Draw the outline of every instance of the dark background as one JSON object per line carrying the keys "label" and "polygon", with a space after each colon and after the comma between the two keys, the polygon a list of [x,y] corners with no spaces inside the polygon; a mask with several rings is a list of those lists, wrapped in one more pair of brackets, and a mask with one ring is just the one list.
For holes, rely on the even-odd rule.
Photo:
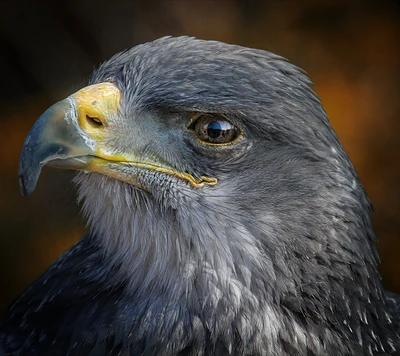
{"label": "dark background", "polygon": [[400,292],[400,123],[400,2],[384,0],[371,2],[361,1],[215,1],[147,1],[139,2],[123,0],[57,1],[0,1],[0,68],[1,72],[0,97],[0,235],[0,312],[59,255],[84,233],[84,222],[75,203],[75,189],[70,182],[73,173],[45,168],[35,192],[29,198],[22,198],[19,191],[17,173],[20,150],[31,125],[47,107],[82,87],[95,67],[118,51],[166,35],[190,35],[205,39],[213,39],[276,52],[306,70],[314,82],[335,130],[354,164],[376,209],[372,216],[382,262],[380,266],[385,288]]}

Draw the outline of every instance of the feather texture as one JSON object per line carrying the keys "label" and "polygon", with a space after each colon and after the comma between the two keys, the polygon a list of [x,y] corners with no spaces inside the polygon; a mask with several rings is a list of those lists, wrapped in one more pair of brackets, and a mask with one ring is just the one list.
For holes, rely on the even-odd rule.
{"label": "feather texture", "polygon": [[[370,204],[354,169],[330,125],[318,98],[310,88],[310,82],[303,72],[280,57],[270,53],[216,42],[182,37],[160,39],[114,56],[93,74],[90,83],[113,82],[124,94],[118,117],[109,125],[106,144],[111,152],[134,152],[142,160],[154,157],[181,172],[188,172],[194,176],[210,176],[219,179],[216,186],[197,189],[176,177],[134,167],[124,167],[126,175],[134,174],[144,189],[95,173],[79,173],[75,180],[91,232],[64,254],[18,298],[0,322],[0,348],[4,354],[19,355],[224,355],[362,355],[397,354],[400,349],[399,330],[399,297],[383,291],[376,263],[375,239],[369,218]],[[192,112],[224,115],[242,130],[243,138],[236,144],[221,148],[206,147],[194,139],[188,127]]]}

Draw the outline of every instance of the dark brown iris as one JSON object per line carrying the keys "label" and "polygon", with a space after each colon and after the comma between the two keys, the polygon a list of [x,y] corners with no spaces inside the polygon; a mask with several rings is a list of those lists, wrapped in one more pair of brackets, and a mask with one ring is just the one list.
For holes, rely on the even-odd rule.
{"label": "dark brown iris", "polygon": [[232,142],[238,135],[238,129],[233,124],[223,117],[219,116],[211,115],[202,115],[193,123],[193,129],[197,135],[198,138],[202,141],[213,144],[224,144]]}

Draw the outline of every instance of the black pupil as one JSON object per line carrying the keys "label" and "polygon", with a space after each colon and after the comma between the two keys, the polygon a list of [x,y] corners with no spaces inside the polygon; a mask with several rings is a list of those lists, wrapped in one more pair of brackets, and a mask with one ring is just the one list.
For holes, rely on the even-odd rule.
{"label": "black pupil", "polygon": [[207,135],[211,138],[214,139],[220,137],[224,130],[229,129],[229,127],[224,129],[219,121],[212,121],[204,126],[204,130]]}

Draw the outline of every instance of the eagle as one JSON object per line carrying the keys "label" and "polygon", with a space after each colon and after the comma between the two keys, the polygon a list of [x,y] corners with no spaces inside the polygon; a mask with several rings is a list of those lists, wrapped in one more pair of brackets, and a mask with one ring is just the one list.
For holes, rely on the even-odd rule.
{"label": "eagle", "polygon": [[91,231],[63,254],[13,303],[0,321],[0,355],[102,355],[185,356],[230,355],[234,356],[339,355],[400,355],[400,297],[383,290],[377,266],[378,257],[370,217],[371,205],[353,166],[340,143],[306,74],[283,58],[267,51],[187,37],[164,37],[117,54],[93,72],[87,86],[52,106],[36,121],[23,146],[19,170],[19,179],[23,196],[33,192],[43,166],[77,170],[78,199]]}

